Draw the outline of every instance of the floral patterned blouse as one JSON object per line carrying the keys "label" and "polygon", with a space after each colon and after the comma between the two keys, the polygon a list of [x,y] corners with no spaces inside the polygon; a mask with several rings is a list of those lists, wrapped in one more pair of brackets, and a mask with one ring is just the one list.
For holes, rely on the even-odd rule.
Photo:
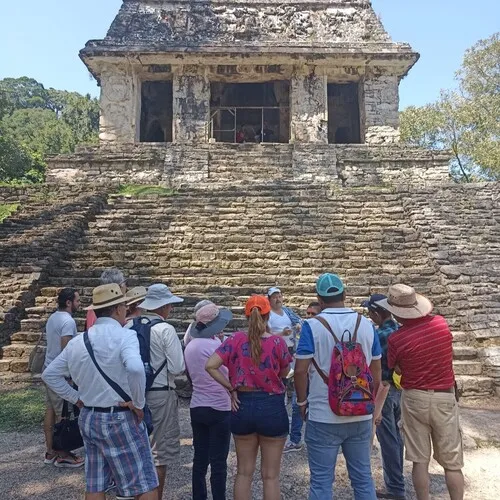
{"label": "floral patterned blouse", "polygon": [[255,364],[251,356],[250,346],[246,332],[236,332],[221,345],[216,351],[229,371],[229,380],[234,389],[242,386],[260,390],[268,393],[281,394],[285,392],[285,387],[279,375],[281,371],[289,366],[293,359],[283,338],[275,335],[261,338],[262,351],[259,365]]}

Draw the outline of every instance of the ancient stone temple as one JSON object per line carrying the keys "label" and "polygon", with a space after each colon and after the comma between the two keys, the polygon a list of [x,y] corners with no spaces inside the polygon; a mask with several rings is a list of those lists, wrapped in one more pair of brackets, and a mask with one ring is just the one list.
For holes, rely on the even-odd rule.
{"label": "ancient stone temple", "polygon": [[[241,307],[248,296],[271,285],[281,285],[288,305],[300,312],[314,296],[313,281],[324,271],[336,271],[346,281],[349,306],[356,307],[371,293],[386,292],[389,284],[403,281],[429,297],[451,325],[455,349],[455,370],[463,396],[486,398],[500,392],[500,211],[498,183],[458,185],[449,181],[447,152],[409,148],[398,143],[398,90],[400,81],[419,58],[409,45],[392,42],[367,0],[294,0],[262,2],[258,0],[125,0],[105,39],[88,42],[80,56],[101,86],[100,144],[50,159],[46,186],[30,188],[0,188],[1,198],[19,209],[0,226],[0,371],[18,373],[27,371],[29,353],[33,351],[61,286],[76,286],[86,306],[103,270],[116,265],[126,274],[130,286],[164,282],[186,299],[169,320],[181,334],[192,319],[193,304],[205,297],[233,310],[232,330],[246,326]],[[123,194],[118,184],[151,185],[175,188],[170,193]],[[77,323],[83,329],[83,315]]]}
{"label": "ancient stone temple", "polygon": [[[79,55],[101,86],[100,152],[119,146],[122,155],[128,152],[134,160],[125,167],[95,151],[87,151],[80,159],[59,157],[52,170],[52,174],[82,176],[85,171],[96,172],[84,162],[90,157],[93,164],[103,163],[100,173],[116,177],[116,168],[125,176],[144,178],[150,175],[164,183],[218,177],[220,155],[244,153],[246,158],[281,155],[283,166],[270,175],[277,178],[323,176],[349,184],[365,184],[375,178],[384,181],[403,174],[424,183],[447,178],[446,157],[416,151],[375,147],[396,144],[399,140],[398,122],[399,83],[419,58],[409,45],[392,41],[367,0],[337,1],[312,0],[283,2],[252,0],[179,1],[125,0],[105,39],[89,41]],[[223,174],[235,177],[241,169],[237,167]],[[135,175],[132,171],[136,162],[142,162]],[[355,168],[350,163],[354,158],[359,165]],[[153,150],[157,153],[156,160],[150,156]],[[230,147],[245,144],[246,149]],[[106,159],[115,162],[111,168]]]}

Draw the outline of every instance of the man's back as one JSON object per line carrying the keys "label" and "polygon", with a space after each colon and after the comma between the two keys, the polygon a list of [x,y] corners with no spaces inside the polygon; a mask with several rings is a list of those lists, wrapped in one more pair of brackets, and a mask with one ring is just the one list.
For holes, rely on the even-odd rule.
{"label": "man's back", "polygon": [[452,335],[444,318],[438,315],[434,316],[429,315],[422,318],[407,321],[402,327],[389,338],[388,367],[399,365],[402,372],[402,379],[401,384],[404,389],[450,389],[454,384]]}
{"label": "man's back", "polygon": [[65,336],[73,337],[77,332],[76,324],[71,314],[65,311],[55,311],[49,318],[46,325],[46,334],[47,346],[44,367],[45,369],[61,352],[61,338]]}
{"label": "man's back", "polygon": [[[329,375],[332,355],[335,344],[333,337],[319,321],[313,318],[305,322],[302,330],[297,353],[297,359],[305,359],[313,357],[325,374]],[[371,415],[355,417],[343,417],[335,415],[329,406],[328,397],[328,387],[315,369],[311,367],[310,374],[310,387],[308,399],[309,403],[309,420],[326,423],[349,423],[372,419]],[[345,332],[344,337],[347,341],[347,332],[354,333],[358,313],[349,308],[329,308],[323,310],[320,316],[327,320],[336,336],[340,339]],[[363,317],[358,328],[357,342],[361,344],[368,366],[373,359],[381,359],[380,345],[369,320]]]}

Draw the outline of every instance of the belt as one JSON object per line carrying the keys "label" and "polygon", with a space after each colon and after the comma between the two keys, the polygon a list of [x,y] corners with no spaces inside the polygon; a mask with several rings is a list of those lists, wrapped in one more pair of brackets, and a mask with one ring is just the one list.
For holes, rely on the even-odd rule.
{"label": "belt", "polygon": [[446,389],[416,389],[419,390],[427,392],[444,393],[453,393],[455,392],[455,388],[453,386],[452,388]]}
{"label": "belt", "polygon": [[115,406],[111,407],[89,407],[85,406],[86,409],[101,413],[112,413],[119,412],[130,411],[130,407],[119,407]]}
{"label": "belt", "polygon": [[150,388],[147,392],[168,391],[176,389],[169,386],[163,386],[161,387]]}

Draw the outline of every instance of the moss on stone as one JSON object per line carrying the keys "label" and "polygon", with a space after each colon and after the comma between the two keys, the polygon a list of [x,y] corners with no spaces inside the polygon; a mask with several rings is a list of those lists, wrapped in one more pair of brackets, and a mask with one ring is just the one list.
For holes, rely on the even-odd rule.
{"label": "moss on stone", "polygon": [[139,198],[143,197],[154,196],[166,197],[175,195],[175,190],[157,185],[141,185],[127,184],[125,185],[121,185],[117,193],[118,195],[127,196],[131,196]]}
{"label": "moss on stone", "polygon": [[8,217],[12,214],[19,208],[19,204],[0,204],[0,223],[1,223]]}

